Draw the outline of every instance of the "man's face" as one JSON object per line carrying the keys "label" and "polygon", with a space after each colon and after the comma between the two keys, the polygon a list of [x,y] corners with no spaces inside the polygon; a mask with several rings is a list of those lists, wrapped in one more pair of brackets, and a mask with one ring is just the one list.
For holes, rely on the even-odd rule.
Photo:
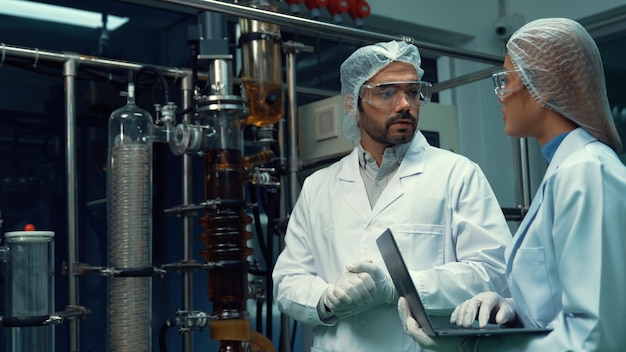
{"label": "man's face", "polygon": [[[361,133],[361,144],[368,152],[372,148],[385,148],[389,146],[406,143],[411,141],[416,131],[419,113],[419,100],[415,103],[411,101],[410,86],[400,84],[396,91],[397,96],[392,98],[393,104],[387,107],[376,106],[362,99],[360,104],[362,108],[359,112],[359,126]],[[365,85],[376,86],[387,82],[410,81],[418,81],[418,75],[413,65],[401,62],[392,62],[369,80]]]}

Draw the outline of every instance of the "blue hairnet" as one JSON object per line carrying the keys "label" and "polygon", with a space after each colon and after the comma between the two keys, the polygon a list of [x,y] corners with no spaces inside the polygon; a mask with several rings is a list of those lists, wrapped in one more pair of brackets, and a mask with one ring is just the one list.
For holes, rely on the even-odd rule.
{"label": "blue hairnet", "polygon": [[590,35],[578,22],[563,18],[546,18],[530,22],[516,31],[507,42],[507,50],[515,69],[521,77],[522,82],[536,101],[542,106],[560,113],[618,152],[622,149],[622,143],[614,124],[607,97],[602,60],[596,44]]}
{"label": "blue hairnet", "polygon": [[342,63],[340,70],[341,84],[341,93],[344,104],[344,112],[343,131],[347,138],[354,140],[360,139],[360,132],[358,126],[358,107],[357,107],[359,91],[363,84],[392,62],[395,61],[407,63],[413,65],[418,75],[418,79],[422,78],[424,71],[420,68],[421,60],[419,52],[416,46],[407,43],[403,41],[390,41],[362,47],[358,49]]}

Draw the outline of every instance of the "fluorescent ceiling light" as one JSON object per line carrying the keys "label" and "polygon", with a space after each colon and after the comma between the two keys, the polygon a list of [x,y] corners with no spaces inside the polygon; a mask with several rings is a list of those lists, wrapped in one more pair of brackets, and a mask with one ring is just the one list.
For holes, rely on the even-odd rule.
{"label": "fluorescent ceiling light", "polygon": [[[32,19],[73,25],[91,28],[103,28],[103,15],[100,13],[46,4],[32,1],[14,0],[0,0],[0,14],[27,18]],[[128,22],[129,18],[110,15],[107,15],[107,30],[113,31]]]}

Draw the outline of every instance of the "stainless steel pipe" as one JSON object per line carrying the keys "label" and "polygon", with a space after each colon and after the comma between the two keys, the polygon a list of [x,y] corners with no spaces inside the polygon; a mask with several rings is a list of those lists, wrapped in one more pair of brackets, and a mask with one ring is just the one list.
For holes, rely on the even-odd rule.
{"label": "stainless steel pipe", "polygon": [[408,36],[395,36],[362,30],[295,16],[241,5],[217,0],[161,0],[161,2],[175,4],[202,10],[212,11],[235,16],[255,19],[261,21],[271,22],[283,26],[325,35],[345,38],[370,43],[381,41],[404,40],[418,46],[422,51],[437,55],[464,59],[498,65],[502,63],[502,57],[429,43],[417,41]]}

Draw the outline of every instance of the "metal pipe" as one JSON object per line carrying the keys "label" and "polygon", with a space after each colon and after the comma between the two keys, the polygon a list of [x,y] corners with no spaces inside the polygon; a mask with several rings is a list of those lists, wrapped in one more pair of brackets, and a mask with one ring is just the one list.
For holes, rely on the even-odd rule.
{"label": "metal pipe", "polygon": [[520,138],[519,141],[520,168],[519,169],[520,173],[521,193],[522,208],[528,208],[530,204],[531,196],[532,198],[530,183],[529,157],[528,152],[528,145],[527,138]]}
{"label": "metal pipe", "polygon": [[500,65],[496,67],[492,67],[473,73],[462,76],[457,77],[443,82],[435,83],[432,88],[432,92],[434,93],[449,89],[479,80],[484,79],[490,77],[493,73],[495,71],[502,68]]}
{"label": "metal pipe", "polygon": [[[3,45],[2,50],[6,56],[13,56],[23,58],[34,59],[36,63],[42,61],[61,62],[66,62],[69,54],[63,53],[26,48],[14,46]],[[131,70],[138,70],[146,65],[135,63],[124,61],[105,59],[88,55],[74,54],[73,60],[78,62],[75,66],[91,66],[108,68],[112,67]],[[191,70],[178,68],[150,65],[160,71],[165,75],[176,79],[181,78],[186,75],[191,74]]]}
{"label": "metal pipe", "polygon": [[[434,84],[433,89],[433,93],[451,89],[461,85],[471,83],[478,80],[487,78],[496,70],[501,66],[497,66],[445,81]],[[6,53],[11,54],[18,57],[33,58],[38,55],[39,59],[43,59],[55,61],[62,61],[65,56],[52,52],[37,51],[39,49],[29,49],[7,46]],[[128,62],[111,60],[102,60],[98,58],[84,56],[80,55],[81,65],[90,65],[102,67],[114,67],[132,69],[136,70],[140,69],[143,65]],[[338,95],[338,91],[305,87],[295,87],[297,93],[323,97],[330,97]],[[188,69],[154,66],[168,76],[176,79],[187,76],[192,73]],[[241,83],[241,79],[234,78],[233,82],[238,84]],[[199,74],[199,78],[206,78],[204,74]],[[500,59],[499,64],[504,60]]]}
{"label": "metal pipe", "polygon": [[[183,204],[188,205],[192,204],[192,194],[193,190],[192,181],[192,156],[184,153],[183,158],[182,174],[183,198]],[[193,230],[192,220],[191,216],[183,216],[183,262],[187,262],[192,260],[193,252],[193,243],[191,240],[191,234]],[[193,311],[193,292],[192,271],[185,271],[183,274],[183,310],[189,312]],[[193,80],[191,75],[185,75],[181,82],[181,86],[183,103],[183,110],[186,111],[191,107],[193,94]],[[188,352],[193,351],[193,340],[191,332],[186,332],[183,337],[183,351]],[[183,116],[183,123],[191,123],[191,112]]]}
{"label": "metal pipe", "polygon": [[[286,69],[288,104],[288,130],[289,134],[288,143],[288,172],[289,177],[288,186],[289,187],[286,207],[290,213],[299,192],[299,188],[297,176],[297,172],[299,168],[299,162],[297,145],[298,131],[297,119],[296,82],[296,70],[295,51],[288,46],[284,46],[286,49]],[[290,352],[290,338],[289,319],[285,314],[281,314],[281,329],[280,336],[282,351],[286,352]]]}
{"label": "metal pipe", "polygon": [[408,36],[381,34],[319,21],[311,19],[241,5],[217,0],[162,0],[162,2],[176,4],[203,10],[212,11],[235,16],[275,23],[279,25],[317,33],[329,36],[341,37],[369,43],[394,40],[404,40],[418,46],[421,50],[432,54],[458,58],[494,64],[499,64],[503,61],[501,57],[492,55],[417,41]]}
{"label": "metal pipe", "polygon": [[288,142],[289,144],[288,150],[289,158],[288,166],[289,170],[289,196],[290,200],[289,209],[291,209],[297,198],[300,191],[297,172],[299,171],[298,138],[298,132],[296,86],[296,63],[295,56],[297,52],[294,50],[288,50],[287,55],[286,71],[287,77],[287,88],[289,104],[289,118],[288,122],[289,138]]}
{"label": "metal pipe", "polygon": [[[42,61],[45,60],[63,62],[66,58],[65,54],[47,51],[42,51],[38,49],[31,49],[13,46],[5,46],[3,49],[7,55],[25,58],[37,58]],[[433,87],[433,92],[437,92],[449,89],[481,79],[487,78],[496,68],[487,69],[446,81],[437,83]],[[76,59],[80,59],[80,65],[94,66],[99,67],[113,67],[126,69],[137,70],[144,66],[143,64],[97,58],[92,56],[81,55]],[[167,76],[176,79],[181,79],[191,74],[191,70],[182,68],[176,68],[151,65]],[[296,87],[297,93],[325,97],[330,97],[340,94],[336,91],[304,87]],[[499,65],[503,62],[502,58],[494,58],[494,63]],[[234,78],[233,83],[241,83],[240,79]],[[206,75],[198,74],[199,78],[206,79]]]}
{"label": "metal pipe", "polygon": [[[76,128],[75,78],[77,71],[77,56],[74,54],[64,55],[65,61],[63,67],[63,72],[65,83],[66,146],[66,164],[68,227],[68,262],[71,264],[78,261],[77,212],[77,199],[78,189],[77,185]],[[69,339],[68,344],[70,352],[79,352],[79,324],[78,320],[71,320],[69,323]],[[68,304],[72,306],[78,306],[79,294],[79,290],[76,276],[68,275]]]}

